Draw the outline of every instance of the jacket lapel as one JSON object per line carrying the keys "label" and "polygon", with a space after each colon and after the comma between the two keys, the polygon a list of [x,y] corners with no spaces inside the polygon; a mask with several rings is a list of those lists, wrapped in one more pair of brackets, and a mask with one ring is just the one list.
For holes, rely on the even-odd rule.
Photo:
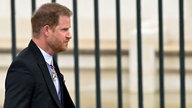
{"label": "jacket lapel", "polygon": [[38,48],[32,40],[29,45],[29,48],[31,48],[33,53],[34,53],[35,58],[36,57],[38,64],[39,68],[40,67],[42,74],[43,72],[43,77],[47,85],[49,91],[55,101],[57,105],[61,108],[61,105],[57,95],[56,90],[51,77],[49,73],[49,71],[47,67],[47,65],[45,61],[43,56]]}
{"label": "jacket lapel", "polygon": [[64,102],[63,98],[64,100],[63,96],[64,92],[63,94],[63,85],[64,79],[62,74],[61,74],[57,64],[55,60],[54,58],[53,60],[55,68],[55,70],[57,73],[57,75],[59,79],[60,87],[61,97],[61,101],[62,107],[64,103],[62,102]]}
{"label": "jacket lapel", "polygon": [[60,106],[60,102],[56,92],[55,87],[53,83],[52,79],[47,68],[46,63],[45,65],[39,64],[39,66],[41,69],[45,80],[49,90],[51,94],[58,106]]}
{"label": "jacket lapel", "polygon": [[65,85],[65,81],[63,76],[60,72],[57,64],[54,60],[54,64],[57,74],[59,78],[61,93],[61,102],[63,107],[66,108],[75,108],[74,104],[71,98]]}

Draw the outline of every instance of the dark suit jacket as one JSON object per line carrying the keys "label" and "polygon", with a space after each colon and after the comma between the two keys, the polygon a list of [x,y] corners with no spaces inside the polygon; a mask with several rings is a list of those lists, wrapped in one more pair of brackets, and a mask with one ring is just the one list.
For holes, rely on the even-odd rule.
{"label": "dark suit jacket", "polygon": [[12,63],[8,70],[6,78],[5,86],[6,90],[5,95],[4,108],[75,108],[75,107],[64,83],[63,76],[60,72],[56,62],[54,62],[55,67],[57,72],[60,83],[61,93],[61,101],[59,101],[55,88],[50,75],[45,61],[43,56],[38,48],[32,40],[29,44],[29,46],[22,51],[21,52]]}

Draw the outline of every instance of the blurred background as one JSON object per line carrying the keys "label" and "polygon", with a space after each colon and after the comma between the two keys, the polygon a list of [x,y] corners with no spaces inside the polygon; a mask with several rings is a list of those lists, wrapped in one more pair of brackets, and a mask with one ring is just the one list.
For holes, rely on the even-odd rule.
{"label": "blurred background", "polygon": [[[61,53],[57,55],[58,61],[61,71],[64,75],[65,81],[74,102],[77,103],[80,108],[122,108],[139,108],[138,73],[137,32],[137,4],[139,0],[88,0],[78,0],[75,4],[73,0],[56,0],[55,2],[65,5],[74,11],[74,4],[77,6],[77,14],[73,15],[71,32],[74,37],[70,42],[68,51]],[[159,39],[158,0],[143,0],[141,3],[141,9],[142,59],[142,80],[143,106],[146,108],[161,108],[160,98],[159,71],[160,66],[159,61]],[[180,108],[181,91],[180,84],[180,58],[179,51],[180,39],[179,16],[179,1],[173,0],[164,0],[162,8],[163,12],[163,30],[164,64],[164,102],[166,108]],[[13,59],[12,42],[13,31],[11,17],[12,19],[11,10],[12,9],[11,2],[15,0],[0,0],[0,81],[0,108],[3,108],[4,95],[5,91],[4,86],[7,69]],[[186,108],[192,108],[192,84],[189,82],[192,82],[192,38],[191,33],[192,21],[192,0],[185,0],[184,5],[184,22],[185,68],[185,102]],[[32,13],[32,0],[20,0],[15,2],[15,22],[16,52],[18,53],[27,46],[31,38],[31,27],[30,20]],[[49,0],[35,0],[36,8],[38,8],[42,3],[53,2]],[[75,51],[74,48],[76,44],[73,39],[77,39],[75,36],[78,36],[78,53],[74,56]],[[98,9],[98,19],[95,20],[95,9]],[[99,66],[97,63],[96,52],[99,52]],[[78,22],[74,24],[73,20],[76,15]],[[99,44],[99,50],[94,49]],[[95,8],[96,1],[98,4],[98,8]],[[94,26],[97,24],[99,25],[98,29]],[[77,26],[77,31],[72,27]],[[96,41],[96,37],[99,37],[99,41]],[[121,19],[117,21],[118,17]],[[100,82],[98,86],[98,81]]]}

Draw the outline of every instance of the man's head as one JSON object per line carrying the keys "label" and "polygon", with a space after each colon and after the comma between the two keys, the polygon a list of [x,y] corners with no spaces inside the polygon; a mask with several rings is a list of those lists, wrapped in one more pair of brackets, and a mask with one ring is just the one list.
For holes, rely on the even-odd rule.
{"label": "man's head", "polygon": [[72,14],[71,10],[64,6],[56,3],[49,3],[42,5],[33,15],[31,19],[32,27],[33,36],[35,36],[39,33],[41,28],[46,25],[48,25],[52,28],[53,28],[58,25],[59,17],[62,16],[66,16],[70,17]]}
{"label": "man's head", "polygon": [[51,55],[58,52],[65,51],[68,47],[68,43],[71,38],[70,27],[71,27],[70,18],[71,14],[72,16],[72,12],[66,7],[62,5],[55,3],[49,3],[42,5],[34,14],[31,19],[33,35],[33,40],[38,46]]}

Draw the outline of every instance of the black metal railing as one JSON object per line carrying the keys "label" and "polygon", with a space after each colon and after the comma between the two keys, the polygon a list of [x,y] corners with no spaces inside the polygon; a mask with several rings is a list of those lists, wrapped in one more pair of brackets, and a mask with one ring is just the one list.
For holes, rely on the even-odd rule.
{"label": "black metal railing", "polygon": [[77,12],[77,0],[73,0],[73,14],[74,12],[73,17],[74,27],[73,25],[74,29],[74,62],[75,68],[74,66],[75,78],[75,93],[76,99],[75,97],[76,107],[79,108],[80,108],[80,96],[79,85],[80,81],[79,76],[79,55],[78,40],[78,20],[77,15],[78,17]]}
{"label": "black metal railing", "polygon": [[158,4],[158,8],[159,24],[159,83],[160,87],[159,85],[160,91],[160,108],[164,108],[164,100],[165,102],[164,93],[164,52],[163,37],[163,13],[162,0],[159,0]]}
{"label": "black metal railing", "polygon": [[[184,108],[186,107],[185,102],[185,53],[184,44],[185,46],[184,37],[184,13],[183,0],[179,0],[179,25],[178,25],[180,28],[180,64],[180,108]],[[162,4],[163,0],[158,0],[158,4],[159,28],[159,80],[160,86],[159,84],[160,92],[160,108],[164,108],[164,100],[165,102],[164,93],[164,60],[163,35],[163,8]],[[141,0],[137,0],[136,2],[137,6],[137,15],[137,35],[138,61],[138,106],[139,108],[143,108],[143,99],[142,78],[142,43],[141,23]]]}
{"label": "black metal railing", "polygon": [[99,27],[99,11],[98,0],[94,0],[94,19],[95,35],[95,68],[96,84],[96,106],[97,108],[101,108],[101,94],[100,79],[100,42]]}
{"label": "black metal railing", "polygon": [[181,108],[185,108],[186,107],[185,102],[185,54],[184,43],[185,45],[184,38],[184,9],[183,4],[184,6],[184,2],[183,0],[179,0],[179,20],[180,36],[180,43],[179,41],[180,45],[179,43],[180,47],[180,106]]}
{"label": "black metal railing", "polygon": [[137,5],[136,3],[137,11],[137,18],[136,16],[137,20],[137,47],[138,57],[137,55],[138,59],[138,104],[139,108],[143,108],[143,91],[142,76],[142,38],[141,34],[142,36],[141,29],[141,1],[139,0],[137,0]]}
{"label": "black metal railing", "polygon": [[118,108],[122,108],[123,107],[122,102],[122,72],[121,57],[122,56],[121,49],[121,22],[120,18],[121,20],[120,9],[120,1],[118,0],[116,0],[116,34],[117,32],[116,37],[116,49],[117,47],[116,51],[117,55],[116,53],[117,57],[117,87],[118,101],[117,99],[118,103]]}
{"label": "black metal railing", "polygon": [[15,12],[15,0],[11,0],[11,26],[12,40],[12,59],[14,60],[16,56],[16,25]]}

